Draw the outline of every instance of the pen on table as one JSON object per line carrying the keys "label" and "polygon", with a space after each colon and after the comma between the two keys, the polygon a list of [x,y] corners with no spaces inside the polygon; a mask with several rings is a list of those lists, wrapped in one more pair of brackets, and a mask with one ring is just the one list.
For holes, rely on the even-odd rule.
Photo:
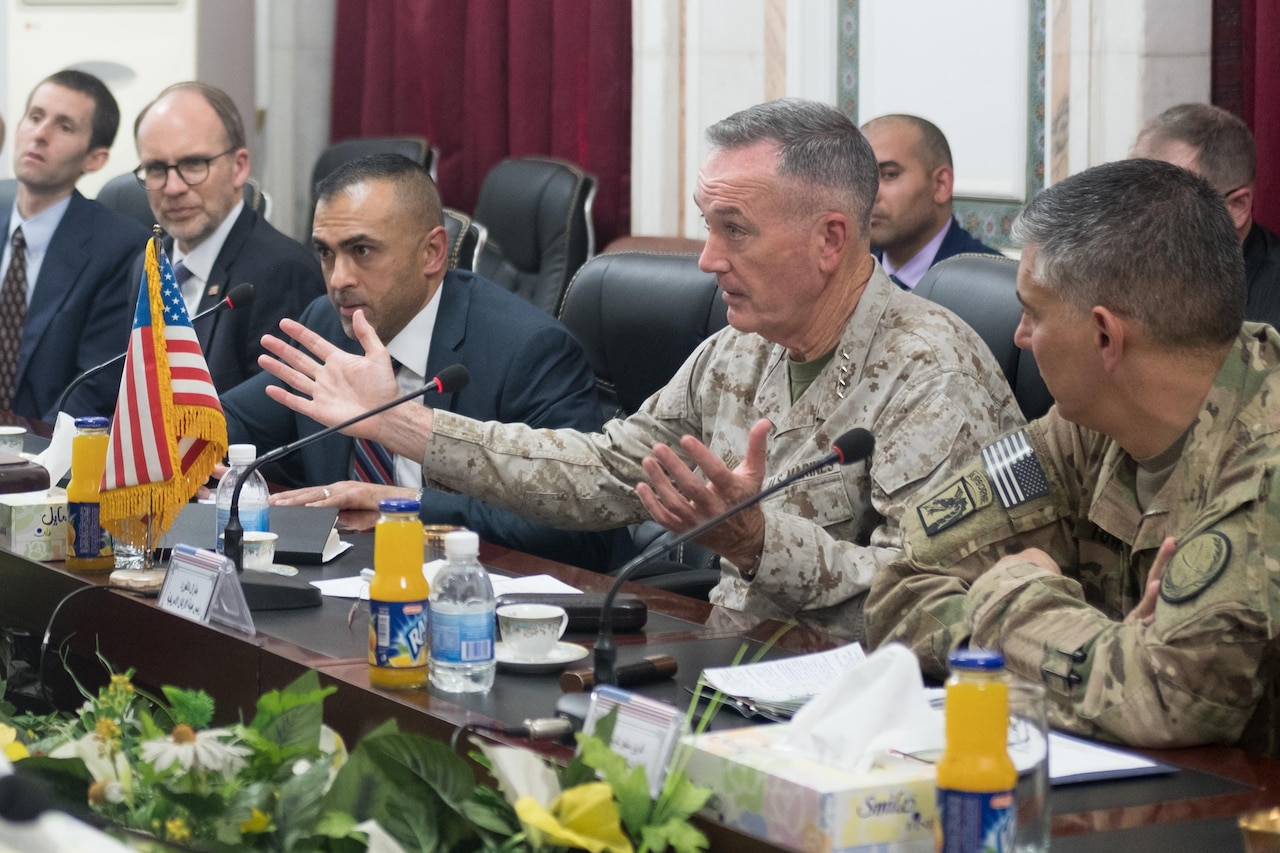
{"label": "pen on table", "polygon": [[[635,686],[664,680],[674,677],[678,670],[678,663],[672,656],[664,654],[649,655],[638,662],[617,667],[617,686],[622,687]],[[560,677],[560,688],[566,692],[583,692],[592,690],[595,686],[595,677],[594,670],[590,668],[566,670]]]}

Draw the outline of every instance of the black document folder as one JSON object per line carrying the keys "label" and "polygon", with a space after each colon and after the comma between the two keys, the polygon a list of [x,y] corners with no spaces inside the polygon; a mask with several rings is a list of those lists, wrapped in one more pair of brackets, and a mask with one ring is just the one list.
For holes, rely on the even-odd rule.
{"label": "black document folder", "polygon": [[[272,506],[269,511],[269,528],[279,536],[276,547],[275,560],[277,564],[318,565],[322,563],[325,545],[336,522],[338,511],[335,507]],[[181,511],[160,545],[166,555],[174,544],[182,543],[209,549],[215,549],[216,506],[209,504],[188,503]]]}

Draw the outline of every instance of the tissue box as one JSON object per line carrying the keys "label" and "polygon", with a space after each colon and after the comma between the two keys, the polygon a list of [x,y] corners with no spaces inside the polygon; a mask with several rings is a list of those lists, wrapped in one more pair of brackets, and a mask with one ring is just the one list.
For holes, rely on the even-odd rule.
{"label": "tissue box", "polygon": [[707,733],[693,739],[694,751],[687,766],[688,778],[714,792],[703,814],[751,834],[800,851],[930,853],[934,850],[935,775],[933,766],[912,762],[855,774],[791,753],[781,746],[788,726],[778,724]]}
{"label": "tissue box", "polygon": [[41,561],[65,560],[67,539],[67,503],[65,490],[56,487],[45,491],[19,493],[0,495],[0,547],[30,559]]}

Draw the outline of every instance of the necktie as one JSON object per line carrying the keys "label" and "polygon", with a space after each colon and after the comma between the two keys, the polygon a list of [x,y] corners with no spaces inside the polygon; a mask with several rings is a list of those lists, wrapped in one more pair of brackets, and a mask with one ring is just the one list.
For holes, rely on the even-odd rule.
{"label": "necktie", "polygon": [[[353,465],[353,473],[356,481],[386,485],[396,485],[394,458],[380,443],[362,438],[356,438]],[[400,366],[393,358],[392,362],[393,370],[398,374]]]}
{"label": "necktie", "polygon": [[27,305],[27,280],[26,273],[25,240],[20,226],[13,233],[11,259],[0,292],[0,409],[10,409],[16,391],[17,370]]}
{"label": "necktie", "polygon": [[191,289],[197,285],[191,284],[194,273],[186,267],[184,261],[178,261],[173,268],[176,281],[182,294],[189,316],[193,314],[194,309],[198,307],[199,293],[192,294]]}

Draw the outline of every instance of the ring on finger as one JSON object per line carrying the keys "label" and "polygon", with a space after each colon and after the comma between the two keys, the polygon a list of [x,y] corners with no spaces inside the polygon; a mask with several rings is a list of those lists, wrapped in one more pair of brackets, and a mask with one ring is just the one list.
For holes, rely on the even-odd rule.
{"label": "ring on finger", "polygon": [[325,499],[329,499],[331,496],[331,492],[329,488],[326,487],[321,489]]}

